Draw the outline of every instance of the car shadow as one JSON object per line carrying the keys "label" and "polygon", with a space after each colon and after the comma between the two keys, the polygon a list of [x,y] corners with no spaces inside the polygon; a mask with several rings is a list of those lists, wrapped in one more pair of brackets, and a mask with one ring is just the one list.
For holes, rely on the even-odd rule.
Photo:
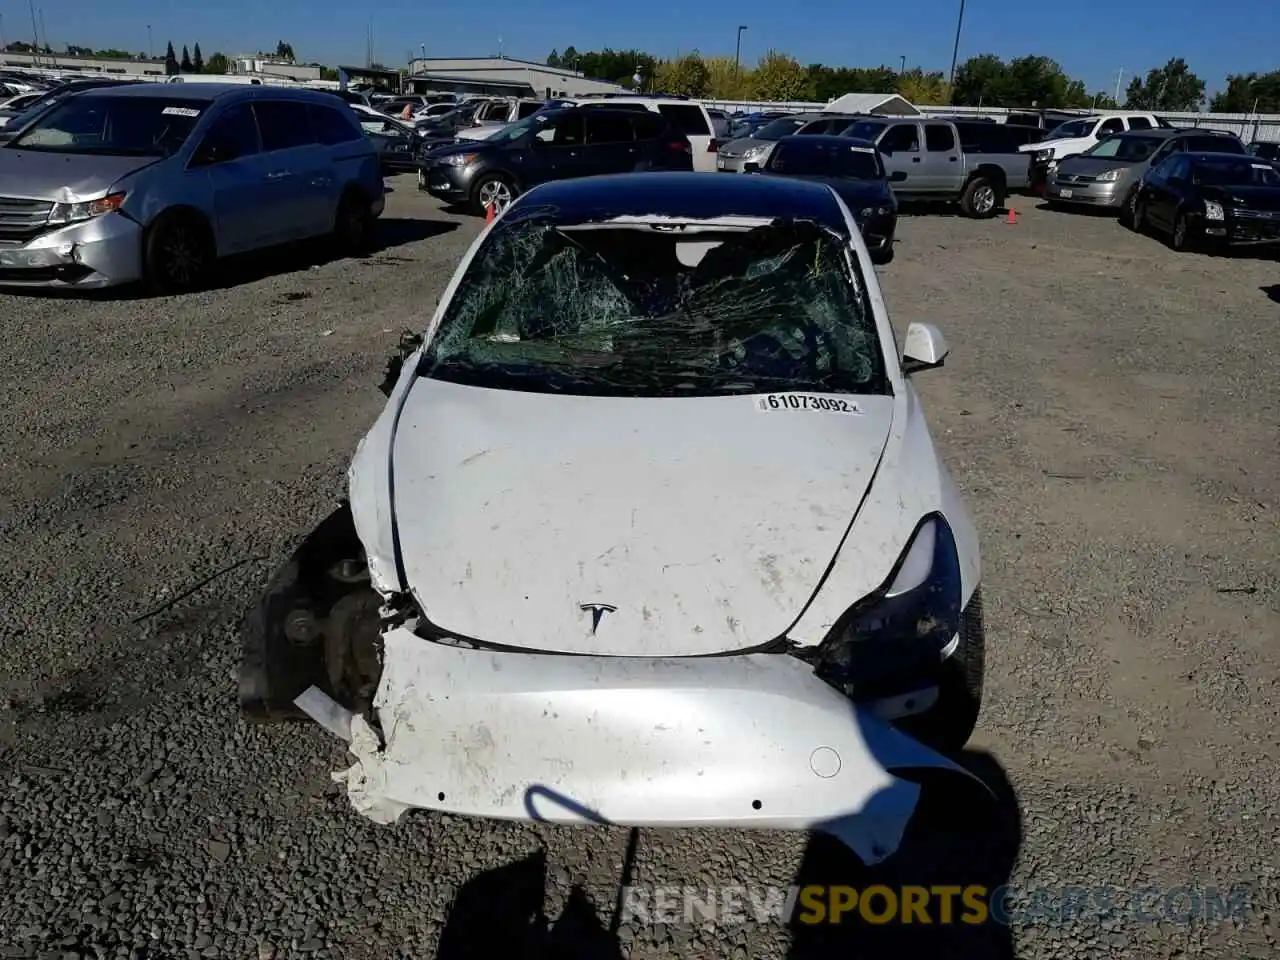
{"label": "car shadow", "polygon": [[1260,290],[1270,299],[1276,303],[1280,303],[1280,284],[1275,284],[1273,285],[1260,287]]}
{"label": "car shadow", "polygon": [[1035,209],[1039,211],[1045,211],[1057,214],[1091,217],[1102,219],[1115,219],[1119,212],[1118,208],[1092,207],[1081,205],[1069,206],[1062,204],[1053,204],[1046,200],[1037,198]]}
{"label": "car shadow", "polygon": [[[791,937],[787,960],[846,960],[850,957],[936,956],[962,960],[1010,960],[1015,956],[1012,930],[989,915],[978,918],[963,898],[976,892],[983,901],[1008,883],[1020,849],[1022,830],[1016,794],[1000,764],[989,753],[967,751],[952,759],[976,779],[957,789],[957,774],[945,773],[920,777],[921,798],[897,852],[875,866],[868,866],[837,838],[824,833],[811,834],[792,886],[799,889],[791,917],[773,921],[787,924]],[[612,917],[607,922],[579,885],[572,888],[562,913],[553,920],[544,914],[548,865],[545,852],[479,874],[461,886],[447,916],[436,956],[440,960],[516,955],[525,960],[618,960],[628,956],[618,936],[624,888],[630,885],[639,830],[633,828]],[[847,887],[860,892],[881,884],[901,901],[905,886],[936,892],[929,902],[930,923],[902,922],[900,913],[887,922],[877,915],[884,905],[882,893],[867,921],[856,908],[835,922],[806,910],[803,891],[818,884],[825,888],[818,896],[831,899],[833,887]],[[951,887],[955,892],[950,913],[940,906],[938,887]]]}

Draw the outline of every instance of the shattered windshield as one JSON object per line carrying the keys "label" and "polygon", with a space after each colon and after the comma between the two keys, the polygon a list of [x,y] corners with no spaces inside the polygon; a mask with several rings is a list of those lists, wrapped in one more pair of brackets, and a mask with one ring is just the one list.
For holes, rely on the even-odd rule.
{"label": "shattered windshield", "polygon": [[776,221],[755,227],[637,223],[556,224],[547,216],[530,216],[497,226],[473,259],[426,352],[421,375],[478,386],[536,392],[645,397],[698,396],[793,390],[881,395],[889,392],[876,326],[860,272],[848,254],[848,241],[809,221]]}

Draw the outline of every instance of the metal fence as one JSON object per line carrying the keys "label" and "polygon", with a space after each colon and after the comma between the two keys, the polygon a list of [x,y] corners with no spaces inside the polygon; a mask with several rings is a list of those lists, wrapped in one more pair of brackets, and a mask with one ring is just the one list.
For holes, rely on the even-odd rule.
{"label": "metal fence", "polygon": [[[1185,127],[1200,127],[1233,133],[1246,143],[1258,140],[1280,142],[1280,114],[1223,114],[1188,112],[1171,113],[1157,112],[1158,115],[1174,126]],[[749,112],[764,110],[784,110],[798,112],[820,111],[826,107],[825,103],[795,101],[791,102],[773,102],[754,100],[702,100],[705,106],[724,110],[731,113],[738,110]],[[982,116],[1000,118],[1007,116],[1011,111],[1005,108],[960,106],[917,106],[925,116]],[[1080,110],[1080,116],[1090,115],[1090,111]]]}

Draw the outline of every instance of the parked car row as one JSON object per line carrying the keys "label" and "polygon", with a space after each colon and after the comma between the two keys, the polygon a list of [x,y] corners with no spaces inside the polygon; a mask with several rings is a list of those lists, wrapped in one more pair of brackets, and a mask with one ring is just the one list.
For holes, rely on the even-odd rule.
{"label": "parked car row", "polygon": [[1050,207],[1103,210],[1117,213],[1121,223],[1136,231],[1162,234],[1173,249],[1222,253],[1237,248],[1280,247],[1280,171],[1266,156],[1268,144],[1246,145],[1232,134],[1200,129],[1160,128],[1134,130],[1105,137],[1081,153],[1065,157],[1048,165],[1045,197]]}

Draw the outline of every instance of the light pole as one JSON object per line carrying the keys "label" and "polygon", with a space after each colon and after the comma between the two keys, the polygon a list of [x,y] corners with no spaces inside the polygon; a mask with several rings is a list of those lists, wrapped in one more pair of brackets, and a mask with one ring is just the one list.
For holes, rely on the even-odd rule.
{"label": "light pole", "polygon": [[146,26],[148,37],[148,60],[154,60],[152,33],[152,26],[148,23]]}
{"label": "light pole", "polygon": [[953,48],[953,53],[948,84],[954,87],[954,79],[959,45],[965,7],[965,0],[960,0],[959,8],[959,12]]}
{"label": "light pole", "polygon": [[740,74],[740,59],[741,41],[742,33],[748,29],[748,25],[738,25],[737,30],[735,52],[735,78]]}
{"label": "light pole", "polygon": [[899,74],[901,75],[905,73],[905,62],[906,58],[905,55],[900,55],[900,69]]}

